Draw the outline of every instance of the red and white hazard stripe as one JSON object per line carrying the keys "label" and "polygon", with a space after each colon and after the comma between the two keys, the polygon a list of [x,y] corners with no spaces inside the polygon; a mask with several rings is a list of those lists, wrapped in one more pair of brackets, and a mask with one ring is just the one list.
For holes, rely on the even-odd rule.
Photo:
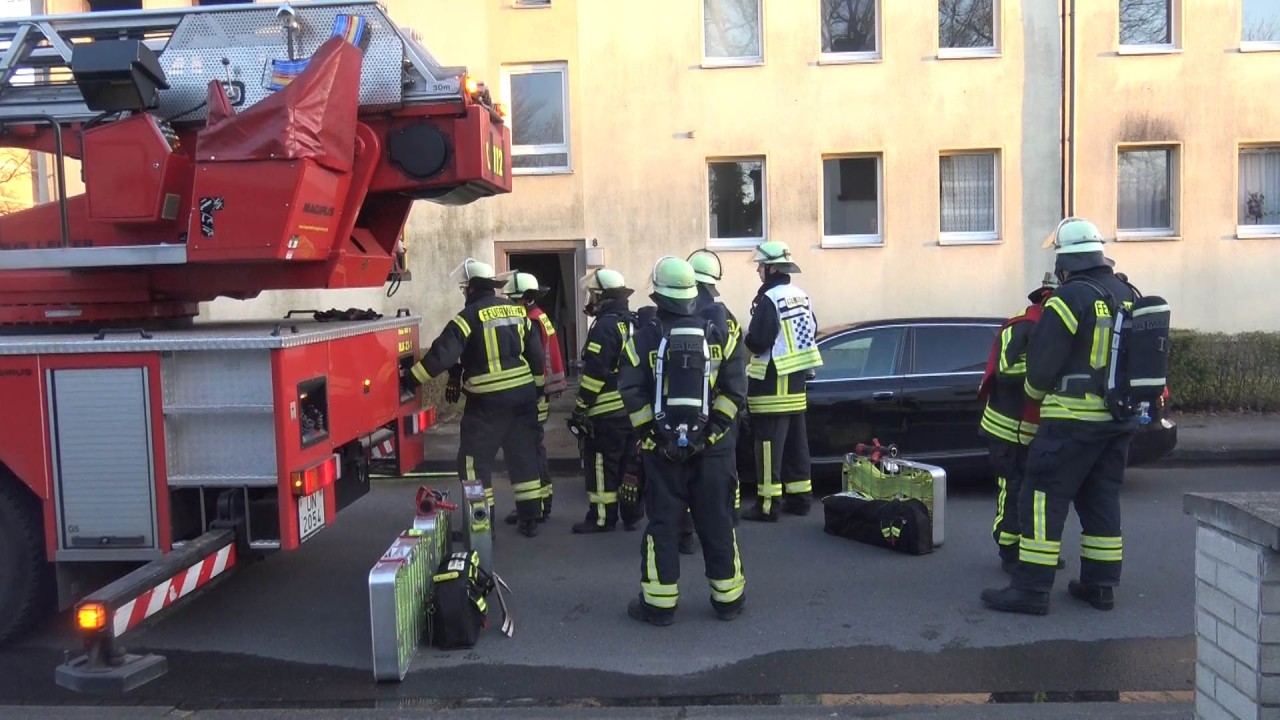
{"label": "red and white hazard stripe", "polygon": [[393,439],[388,439],[376,445],[371,450],[371,455],[373,459],[383,459],[393,457],[395,453],[395,447]]}
{"label": "red and white hazard stripe", "polygon": [[113,637],[119,637],[152,616],[203,586],[236,564],[236,556],[233,543],[209,555],[118,608],[113,615]]}

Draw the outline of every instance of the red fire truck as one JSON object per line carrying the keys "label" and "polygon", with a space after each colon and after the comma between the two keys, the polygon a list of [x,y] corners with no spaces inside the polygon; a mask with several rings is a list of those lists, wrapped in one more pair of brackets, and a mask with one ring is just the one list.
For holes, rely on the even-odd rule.
{"label": "red fire truck", "polygon": [[[58,682],[77,689],[133,687],[163,672],[162,664],[123,653],[120,636],[254,556],[299,548],[369,490],[370,466],[386,447],[392,472],[405,472],[423,460],[420,434],[435,417],[400,379],[419,355],[418,316],[313,310],[260,320],[199,322],[199,304],[221,297],[247,299],[267,290],[380,287],[409,280],[401,237],[415,199],[458,206],[510,191],[510,136],[499,105],[462,68],[441,66],[409,31],[399,28],[374,0],[60,15],[0,20],[0,110],[0,147],[37,151],[47,158],[57,190],[51,200],[0,218],[0,573],[0,640],[12,639],[48,611],[70,609],[86,640],[86,655],[59,669]],[[84,193],[66,197],[66,158],[80,161]]]}

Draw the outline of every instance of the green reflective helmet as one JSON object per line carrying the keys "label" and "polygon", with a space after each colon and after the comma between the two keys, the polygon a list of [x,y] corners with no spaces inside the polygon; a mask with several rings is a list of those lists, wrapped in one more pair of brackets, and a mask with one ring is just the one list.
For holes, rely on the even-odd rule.
{"label": "green reflective helmet", "polygon": [[717,254],[710,250],[700,249],[691,253],[687,259],[694,271],[696,282],[716,285],[722,276],[722,264]]}
{"label": "green reflective helmet", "polygon": [[538,279],[533,274],[522,272],[515,272],[507,282],[503,289],[504,294],[513,300],[519,298],[531,291],[540,292],[545,290],[539,286]]}
{"label": "green reflective helmet", "polygon": [[613,290],[627,290],[624,277],[620,272],[607,268],[599,268],[587,272],[581,279],[579,283],[581,289],[593,294],[601,294]]}
{"label": "green reflective helmet", "polygon": [[465,293],[468,287],[474,286],[496,288],[500,287],[506,282],[506,277],[497,277],[492,266],[482,261],[467,257],[450,275],[450,279]]}
{"label": "green reflective helmet", "polygon": [[688,261],[672,256],[665,256],[657,261],[653,269],[651,279],[655,294],[674,300],[691,300],[697,297],[696,277],[694,268]]}
{"label": "green reflective helmet", "polygon": [[1053,248],[1058,255],[1076,254],[1098,252],[1102,252],[1105,240],[1094,223],[1077,217],[1068,217],[1061,221],[1053,233],[1042,246],[1046,249]]}
{"label": "green reflective helmet", "polygon": [[757,246],[752,257],[752,262],[761,265],[775,266],[781,273],[800,273],[800,268],[794,262],[788,245],[781,241],[771,240],[764,242]]}

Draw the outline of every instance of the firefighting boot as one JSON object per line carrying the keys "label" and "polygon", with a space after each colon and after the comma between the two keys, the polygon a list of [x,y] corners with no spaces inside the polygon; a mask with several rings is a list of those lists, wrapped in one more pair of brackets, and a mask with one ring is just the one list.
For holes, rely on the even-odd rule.
{"label": "firefighting boot", "polygon": [[758,500],[753,506],[740,515],[743,520],[763,522],[777,522],[779,518],[778,507],[778,503],[772,503],[772,506],[768,512],[764,510],[761,503]]}
{"label": "firefighting boot", "polygon": [[640,596],[631,600],[627,608],[627,613],[631,618],[657,626],[668,626],[672,624],[674,617],[674,610],[662,611],[650,607]]}
{"label": "firefighting boot", "polygon": [[811,500],[807,494],[785,495],[782,504],[782,511],[791,514],[801,516],[807,516],[811,510]]}
{"label": "firefighting boot", "polygon": [[599,525],[594,518],[590,517],[581,522],[575,523],[572,527],[573,534],[592,534],[610,532],[615,531],[615,523],[608,522],[604,525]]}
{"label": "firefighting boot", "polygon": [[712,600],[711,603],[718,619],[722,621],[731,621],[737,618],[743,612],[745,601],[745,595],[730,603],[718,603]]}
{"label": "firefighting boot", "polygon": [[[516,525],[519,521],[518,510],[512,510],[505,519],[506,524],[511,525]],[[542,523],[547,521],[550,512],[544,509],[543,514],[538,518],[537,522]],[[544,508],[547,503],[544,500]]]}
{"label": "firefighting boot", "polygon": [[1047,592],[1037,592],[1025,590],[1010,586],[1003,589],[984,589],[981,594],[981,600],[986,606],[997,611],[1038,615],[1047,615],[1049,608],[1049,596]]}
{"label": "firefighting boot", "polygon": [[1077,580],[1071,580],[1068,584],[1068,591],[1071,596],[1088,603],[1097,610],[1109,611],[1114,608],[1114,595],[1112,587],[1092,586]]}
{"label": "firefighting boot", "polygon": [[535,537],[538,533],[539,529],[537,520],[523,520],[518,522],[518,531],[523,535],[530,538]]}

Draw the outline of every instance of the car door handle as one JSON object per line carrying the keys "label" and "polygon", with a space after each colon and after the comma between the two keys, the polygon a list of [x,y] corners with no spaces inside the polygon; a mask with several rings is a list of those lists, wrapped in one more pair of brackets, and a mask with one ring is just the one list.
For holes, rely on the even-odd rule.
{"label": "car door handle", "polygon": [[896,394],[892,391],[878,391],[871,394],[872,400],[881,401],[891,400]]}

